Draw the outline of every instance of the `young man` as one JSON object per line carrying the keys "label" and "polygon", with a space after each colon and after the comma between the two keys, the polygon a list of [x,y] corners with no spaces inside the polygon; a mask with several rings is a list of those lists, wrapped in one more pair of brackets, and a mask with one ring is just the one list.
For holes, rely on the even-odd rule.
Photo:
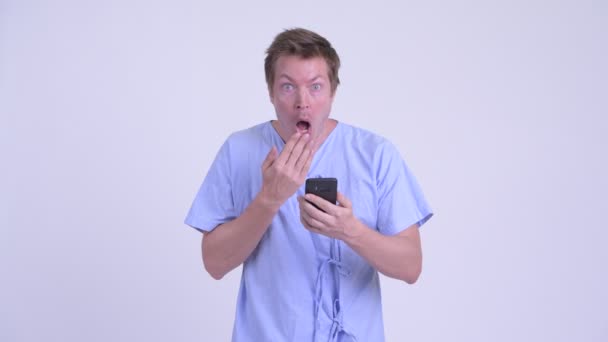
{"label": "young man", "polygon": [[[205,268],[216,280],[243,263],[243,268],[232,341],[384,341],[384,336],[378,272],[414,284],[421,271],[422,258],[419,228],[432,214],[415,179],[392,144],[380,136],[329,118],[338,83],[339,57],[329,42],[318,34],[304,29],[290,29],[279,34],[267,50],[265,68],[270,100],[275,108],[277,119],[232,134],[220,149],[194,201],[185,221],[189,225],[203,232],[202,251]],[[337,205],[311,194],[304,195],[304,180],[316,177],[334,177],[338,179]]]}

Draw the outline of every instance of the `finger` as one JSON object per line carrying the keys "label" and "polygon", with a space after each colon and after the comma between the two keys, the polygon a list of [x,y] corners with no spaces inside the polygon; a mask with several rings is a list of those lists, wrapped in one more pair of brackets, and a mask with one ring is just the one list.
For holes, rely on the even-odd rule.
{"label": "finger", "polygon": [[298,198],[300,213],[300,220],[302,223],[307,229],[311,229],[309,222],[310,218],[310,216],[307,211],[306,206],[307,205],[311,205],[301,196],[298,197]]}
{"label": "finger", "polygon": [[304,212],[302,211],[300,214],[300,220],[304,226],[305,227],[309,229],[313,228],[310,225],[309,220],[310,222],[310,217]]}
{"label": "finger", "polygon": [[303,165],[299,170],[301,178],[302,177],[306,177],[307,174],[310,169],[315,153],[316,152],[314,148],[312,149],[311,149]]}
{"label": "finger", "polygon": [[304,209],[304,206],[305,200],[303,196],[298,196],[297,199],[299,205],[300,213],[302,213]]}
{"label": "finger", "polygon": [[314,223],[318,221],[316,221],[305,211],[301,211],[300,216],[300,220],[303,226],[307,229],[316,232],[320,231],[319,230],[318,226],[319,227],[318,223],[316,224]]}
{"label": "finger", "polygon": [[341,192],[337,192],[337,200],[340,206],[341,206],[345,208],[352,208],[352,202],[344,195]]}
{"label": "finger", "polygon": [[297,162],[301,157],[304,152],[305,154],[306,147],[308,144],[310,137],[310,135],[306,133],[301,136],[298,140],[294,146],[291,154],[286,163],[286,165],[290,165],[294,166],[298,163]]}
{"label": "finger", "polygon": [[289,158],[296,143],[302,135],[298,132],[295,132],[286,143],[283,149],[279,155],[277,159],[277,162],[281,165],[287,164],[286,163]]}
{"label": "finger", "polygon": [[[312,160],[312,158],[314,142],[311,138],[306,144],[303,149],[298,159],[295,164],[295,168],[299,173],[303,170],[307,163],[309,159]],[[307,172],[309,170],[306,170],[306,174]]]}
{"label": "finger", "polygon": [[311,202],[320,209],[315,208],[312,204],[309,204],[311,209],[310,213],[311,217],[326,224],[331,217],[334,210],[335,205],[324,199],[320,197],[313,194],[306,194],[305,199]]}
{"label": "finger", "polygon": [[319,211],[318,209],[314,207],[314,205],[309,202],[305,197],[302,196],[298,197],[301,217],[302,216],[303,216],[309,221],[315,213]]}
{"label": "finger", "polygon": [[262,164],[262,170],[265,170],[272,165],[273,162],[276,158],[277,154],[277,150],[275,146],[272,146],[272,147],[266,157]]}
{"label": "finger", "polygon": [[310,165],[312,165],[312,161],[314,158],[317,151],[316,148],[316,144],[314,140],[311,140],[310,143],[310,154],[308,154],[308,157],[304,163],[304,164],[300,170],[300,177],[302,178],[306,177],[307,174],[308,176],[308,170],[310,170]]}

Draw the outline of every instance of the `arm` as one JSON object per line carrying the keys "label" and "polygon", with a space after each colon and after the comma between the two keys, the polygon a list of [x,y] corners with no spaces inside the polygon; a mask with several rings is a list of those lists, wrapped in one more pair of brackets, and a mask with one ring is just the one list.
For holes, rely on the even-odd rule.
{"label": "arm", "polygon": [[[405,281],[410,284],[415,283],[421,273],[422,263],[422,255],[420,237],[417,223],[411,226],[394,236],[386,236],[368,227],[353,215],[351,202],[342,194],[338,192],[338,199],[339,205],[334,205],[315,195],[307,194],[305,198],[299,198],[301,216],[301,220],[304,226],[311,231],[344,241],[349,246],[372,265],[375,269],[387,276]],[[318,210],[304,199],[308,199],[326,212]]]}
{"label": "arm", "polygon": [[366,226],[357,219],[354,227],[352,236],[347,236],[344,241],[354,250],[371,264],[375,268],[386,276],[406,281],[409,285],[416,282],[421,272],[422,266],[422,255],[419,230],[417,223],[411,226],[399,233],[393,236],[386,236]]}
{"label": "arm", "polygon": [[254,199],[241,215],[237,218],[233,220],[217,226],[213,231],[204,233],[202,240],[202,257],[205,268],[210,275],[215,279],[219,280],[226,274],[233,269],[237,267],[248,257],[255,248],[268,228],[279,207],[270,202],[260,193]]}
{"label": "arm", "polygon": [[277,149],[273,147],[262,164],[263,183],[260,191],[240,216],[233,220],[220,225],[210,232],[204,233],[202,241],[202,256],[205,269],[215,279],[221,279],[224,275],[244,262],[256,247],[282,204],[303,184],[314,154],[313,143],[308,134],[295,133],[286,144],[281,154],[277,156]]}

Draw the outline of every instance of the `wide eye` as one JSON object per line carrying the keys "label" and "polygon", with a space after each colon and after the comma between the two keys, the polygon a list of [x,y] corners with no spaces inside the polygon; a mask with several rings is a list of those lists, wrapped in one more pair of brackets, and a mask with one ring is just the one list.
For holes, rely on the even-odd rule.
{"label": "wide eye", "polygon": [[314,91],[320,91],[322,87],[320,83],[314,83],[313,85],[312,83],[311,89]]}
{"label": "wide eye", "polygon": [[294,88],[293,84],[289,83],[283,83],[281,86],[282,90],[286,92],[290,92],[294,90]]}

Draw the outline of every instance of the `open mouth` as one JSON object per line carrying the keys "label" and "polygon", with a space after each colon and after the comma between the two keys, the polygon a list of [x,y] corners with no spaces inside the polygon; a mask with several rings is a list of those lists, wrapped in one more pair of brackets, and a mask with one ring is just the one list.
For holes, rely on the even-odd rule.
{"label": "open mouth", "polygon": [[310,127],[310,123],[307,121],[298,121],[296,125],[297,127],[298,132],[303,133],[309,132],[308,131]]}

